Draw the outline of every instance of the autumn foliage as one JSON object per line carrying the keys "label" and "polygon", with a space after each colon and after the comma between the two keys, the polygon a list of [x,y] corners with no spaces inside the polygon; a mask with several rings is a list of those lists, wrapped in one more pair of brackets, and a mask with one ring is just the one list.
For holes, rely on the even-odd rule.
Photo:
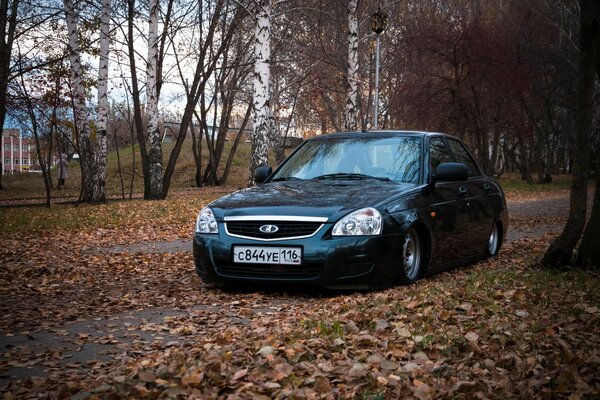
{"label": "autumn foliage", "polygon": [[222,289],[205,287],[194,272],[191,253],[184,247],[170,254],[165,243],[188,243],[197,210],[220,193],[200,195],[194,191],[177,192],[170,202],[116,202],[98,206],[57,206],[51,209],[14,208],[2,214],[3,237],[0,249],[0,317],[2,353],[0,360],[0,392],[6,398],[67,398],[71,396],[97,398],[322,398],[561,398],[598,396],[600,388],[598,344],[600,315],[597,274],[581,271],[547,272],[534,265],[565,219],[561,213],[534,218],[540,199],[550,204],[565,197],[566,191],[532,195],[509,193],[509,206],[514,212],[510,226],[512,235],[497,258],[425,279],[414,286],[393,288],[379,292],[334,292],[304,287],[247,286]]}

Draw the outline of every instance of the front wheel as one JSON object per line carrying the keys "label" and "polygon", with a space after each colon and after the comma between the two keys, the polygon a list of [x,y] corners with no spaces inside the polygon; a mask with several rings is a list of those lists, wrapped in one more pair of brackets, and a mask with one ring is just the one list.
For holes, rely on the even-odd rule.
{"label": "front wheel", "polygon": [[488,239],[487,250],[487,256],[490,257],[497,255],[500,249],[501,241],[501,236],[500,238],[501,232],[498,223],[494,223],[490,234]]}
{"label": "front wheel", "polygon": [[397,283],[404,284],[412,284],[421,278],[423,274],[423,260],[424,262],[422,242],[417,230],[413,227],[411,227],[406,234],[402,243],[402,259],[397,274]]}

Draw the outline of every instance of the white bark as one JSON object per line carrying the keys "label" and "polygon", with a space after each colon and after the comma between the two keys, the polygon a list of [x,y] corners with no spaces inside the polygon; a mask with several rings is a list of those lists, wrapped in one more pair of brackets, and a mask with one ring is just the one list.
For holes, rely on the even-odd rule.
{"label": "white bark", "polygon": [[161,199],[163,196],[163,180],[162,151],[159,128],[158,103],[157,83],[158,51],[158,0],[151,0],[149,6],[150,6],[148,38],[147,82],[146,80],[147,100],[147,107],[149,154],[148,160],[150,165],[150,190],[149,197],[155,199]]}
{"label": "white bark", "polygon": [[271,0],[258,0],[257,4],[254,53],[255,54],[254,91],[253,103],[254,113],[250,173],[251,175],[249,180],[250,184],[254,183],[254,171],[259,166],[268,164],[268,149],[269,139],[273,137],[274,128],[274,124],[270,98],[270,46]]}
{"label": "white bark", "polygon": [[83,181],[81,197],[81,201],[88,202],[93,201],[96,175],[95,170],[95,154],[88,124],[88,111],[86,105],[86,100],[83,75],[77,29],[77,15],[72,0],[64,0],[64,8],[65,16],[68,32],[68,47],[69,59],[71,67],[73,87],[74,117],[80,140],[80,158]]}
{"label": "white bark", "polygon": [[347,84],[348,88],[345,111],[345,130],[357,130],[358,102],[358,51],[358,33],[357,0],[349,0],[348,9],[348,63]]}
{"label": "white bark", "polygon": [[109,31],[110,33],[110,12],[111,4],[110,0],[102,0],[102,7],[100,23],[100,56],[98,76],[98,102],[97,141],[97,178],[94,199],[94,201],[102,202],[106,200],[105,188],[107,159],[107,130],[108,108],[108,99],[107,95],[108,89],[108,61],[110,46]]}

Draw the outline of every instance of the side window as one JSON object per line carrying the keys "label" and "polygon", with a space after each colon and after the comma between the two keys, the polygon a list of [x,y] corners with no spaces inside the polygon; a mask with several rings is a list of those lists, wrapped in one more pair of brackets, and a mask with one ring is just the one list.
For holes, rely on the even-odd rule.
{"label": "side window", "polygon": [[448,142],[452,152],[454,155],[457,162],[463,163],[467,166],[469,177],[477,176],[481,175],[475,162],[461,143],[457,140],[449,139]]}
{"label": "side window", "polygon": [[429,157],[429,161],[432,174],[440,163],[452,161],[451,160],[450,154],[444,142],[440,137],[430,139]]}

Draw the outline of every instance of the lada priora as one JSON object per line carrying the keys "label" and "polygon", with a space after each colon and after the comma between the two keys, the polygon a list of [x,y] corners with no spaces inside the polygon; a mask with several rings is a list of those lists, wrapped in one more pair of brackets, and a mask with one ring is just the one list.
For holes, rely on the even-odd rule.
{"label": "lada priora", "polygon": [[485,175],[463,143],[455,137],[438,133],[403,131],[336,132],[306,140],[274,171],[268,165],[257,168],[255,175],[256,186],[235,192],[213,202],[200,211],[195,228],[193,247],[196,271],[206,283],[255,282],[319,284],[328,287],[381,288],[397,283],[410,284],[430,273],[496,255],[501,248],[507,229],[507,210],[503,190],[495,180]]}

